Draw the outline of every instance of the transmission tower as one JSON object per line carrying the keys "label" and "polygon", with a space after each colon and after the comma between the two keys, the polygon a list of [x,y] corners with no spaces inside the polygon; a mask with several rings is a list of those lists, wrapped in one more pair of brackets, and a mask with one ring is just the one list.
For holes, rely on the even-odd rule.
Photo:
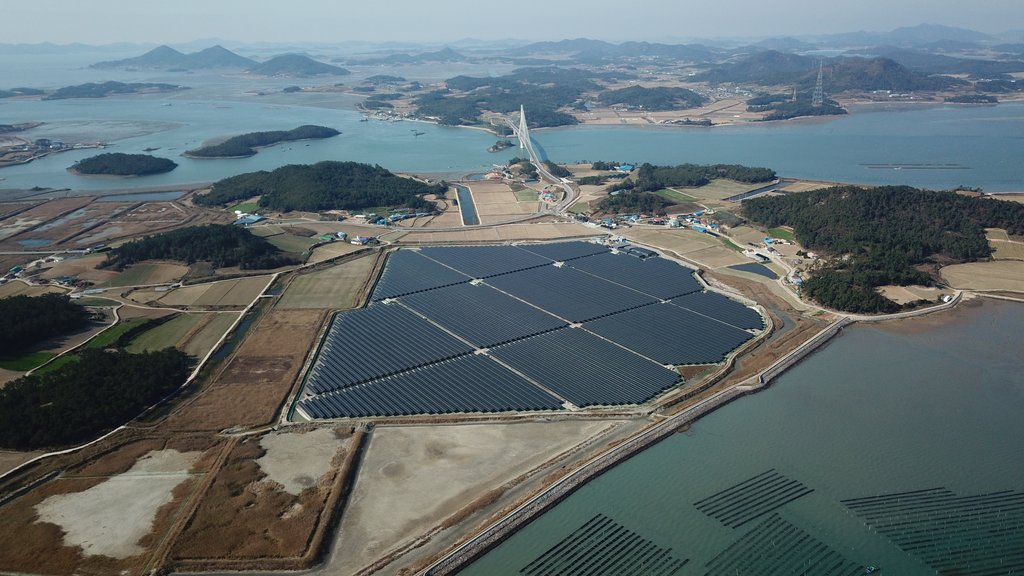
{"label": "transmission tower", "polygon": [[819,59],[819,67],[816,84],[814,90],[812,98],[812,106],[816,108],[823,106],[824,102],[823,79],[823,61]]}

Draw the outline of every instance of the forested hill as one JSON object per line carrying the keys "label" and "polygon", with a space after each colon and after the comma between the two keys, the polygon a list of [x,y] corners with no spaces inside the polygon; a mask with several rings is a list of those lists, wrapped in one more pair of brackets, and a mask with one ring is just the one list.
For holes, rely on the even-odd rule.
{"label": "forested hill", "polygon": [[271,172],[260,171],[227,178],[215,183],[209,193],[195,196],[193,200],[196,204],[214,206],[261,195],[259,206],[279,211],[317,211],[331,209],[353,210],[384,206],[405,206],[416,209],[433,210],[433,205],[419,197],[425,194],[442,194],[447,190],[445,185],[429,185],[413,179],[396,176],[382,167],[352,162],[325,161],[310,165],[287,165]]}
{"label": "forested hill", "polygon": [[146,260],[174,260],[189,264],[201,261],[211,262],[216,268],[238,266],[244,269],[268,269],[298,263],[295,259],[282,253],[265,239],[252,234],[246,229],[231,225],[210,224],[203,226],[192,226],[150,236],[123,244],[109,251],[103,266],[121,270],[134,263]]}
{"label": "forested hill", "polygon": [[309,139],[319,139],[328,138],[339,135],[340,132],[332,128],[313,125],[304,125],[288,131],[267,131],[255,132],[232,137],[218,144],[211,145],[187,151],[185,154],[190,157],[207,158],[228,158],[247,157],[257,154],[255,148],[267,146],[282,142]]}
{"label": "forested hill", "polygon": [[105,153],[78,161],[70,169],[81,174],[92,175],[141,176],[168,172],[176,168],[177,164],[170,159],[160,158],[145,154]]}
{"label": "forested hill", "polygon": [[90,315],[83,307],[71,302],[67,296],[62,294],[46,294],[41,296],[33,297],[22,295],[0,299],[0,316],[3,320],[4,326],[0,333],[0,355],[4,356],[21,351],[53,337],[68,333],[85,325]]}
{"label": "forested hill", "polygon": [[1004,228],[1011,234],[1024,234],[1024,205],[987,198],[970,197],[950,192],[933,192],[902,186],[889,186],[870,189],[842,186],[804,193],[750,199],[743,202],[743,214],[752,221],[764,227],[791,226],[802,246],[835,257],[803,284],[803,292],[825,306],[852,312],[892,312],[900,307],[874,292],[874,288],[886,285],[930,284],[930,276],[913,267],[938,257],[945,261],[970,261],[991,256],[984,228]]}
{"label": "forested hill", "polygon": [[674,166],[656,166],[646,163],[640,166],[635,177],[637,189],[641,191],[654,191],[669,187],[678,186],[693,187],[707,185],[712,179],[723,178],[745,183],[753,183],[770,182],[776,178],[776,174],[773,170],[766,168],[719,164],[715,165],[705,165],[685,164]]}

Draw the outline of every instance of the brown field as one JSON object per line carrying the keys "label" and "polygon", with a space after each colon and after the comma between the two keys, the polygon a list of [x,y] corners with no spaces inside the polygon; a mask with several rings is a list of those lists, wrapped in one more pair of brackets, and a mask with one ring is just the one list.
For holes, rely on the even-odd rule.
{"label": "brown field", "polygon": [[9,217],[0,221],[0,247],[16,250],[24,249],[18,243],[9,240],[14,236],[34,227],[38,226],[72,212],[89,204],[94,199],[90,197],[70,197],[46,202],[14,216]]}
{"label": "brown field", "polygon": [[520,240],[547,240],[560,238],[601,236],[605,234],[604,230],[573,223],[545,222],[535,223],[512,224],[488,228],[481,228],[455,231],[435,232],[423,229],[411,230],[401,237],[402,243],[427,243],[496,242]]}
{"label": "brown field", "polygon": [[172,529],[179,513],[193,495],[193,488],[212,461],[208,455],[217,447],[211,439],[183,438],[176,440],[144,440],[128,443],[85,463],[63,471],[60,476],[0,508],[0,571],[58,575],[89,574],[144,573],[162,541]]}
{"label": "brown field", "polygon": [[340,434],[333,429],[318,429],[309,432],[274,433],[258,438],[250,438],[238,444],[228,457],[184,531],[171,550],[171,561],[181,569],[203,565],[231,567],[231,563],[302,557],[307,550],[346,451],[349,431]]}
{"label": "brown field", "polygon": [[47,241],[46,246],[60,246],[66,244],[69,240],[82,233],[92,229],[129,209],[134,204],[128,203],[102,202],[93,202],[59,217],[52,219],[28,232],[19,235],[16,240],[20,241],[29,240]]}
{"label": "brown field", "polygon": [[2,221],[15,213],[25,210],[40,203],[39,201],[27,201],[23,202],[0,202],[0,221]]}
{"label": "brown field", "polygon": [[340,240],[327,244],[316,247],[306,263],[316,263],[346,255],[366,248],[358,245],[354,245],[347,241]]}
{"label": "brown field", "polygon": [[989,197],[995,198],[1000,200],[1016,202],[1020,203],[1024,203],[1024,194],[1018,193],[1014,194],[994,194]]}
{"label": "brown field", "polygon": [[213,317],[196,331],[188,335],[186,341],[180,345],[183,351],[198,358],[204,358],[213,348],[238,317],[238,313],[230,312],[213,313]]}
{"label": "brown field", "polygon": [[986,236],[993,251],[992,257],[996,259],[1005,259],[1024,260],[1024,242],[1019,238],[1011,238],[1005,230],[1001,229],[986,229]]}
{"label": "brown field", "polygon": [[[563,421],[559,422],[419,427],[377,427],[373,433],[347,508],[341,520],[333,561],[322,569],[324,576],[346,576],[355,574],[401,547],[408,547],[426,534],[432,534],[459,517],[462,509],[490,490],[498,489],[497,496],[509,488],[508,483],[552,458],[622,422],[611,421]],[[384,573],[398,573],[397,567],[389,566]]]}
{"label": "brown field", "polygon": [[[144,203],[128,211],[112,216],[102,225],[69,240],[77,247],[87,246],[101,242],[108,243],[119,240],[138,237],[143,235],[188,225],[197,225],[209,223],[229,223],[234,217],[226,212],[197,208],[174,201],[168,202],[150,202]],[[115,203],[97,202],[98,205]]]}
{"label": "brown field", "polygon": [[703,267],[710,269],[714,269],[752,262],[751,260],[740,253],[730,249],[722,245],[718,245],[690,252],[686,254],[687,258],[691,259]]}
{"label": "brown field", "polygon": [[466,184],[472,195],[482,224],[491,224],[509,220],[519,216],[529,215],[537,212],[539,207],[538,202],[519,202],[515,194],[505,182],[482,181]]}
{"label": "brown field", "polygon": [[144,285],[169,284],[182,279],[189,271],[188,267],[174,262],[148,262],[134,264],[106,282],[103,287],[120,287]]}
{"label": "brown field", "polygon": [[319,329],[326,316],[323,310],[275,310],[265,312],[242,341],[231,360],[191,398],[180,406],[168,417],[166,424],[169,429],[206,430],[214,431],[236,426],[244,427],[265,425],[274,421],[319,333]]}
{"label": "brown field", "polygon": [[106,254],[100,253],[75,258],[69,257],[53,265],[41,274],[42,278],[50,279],[65,276],[69,276],[97,284],[107,282],[118,276],[118,272],[111,269],[95,269],[98,265],[106,260]]}
{"label": "brown field", "polygon": [[958,289],[993,291],[1024,292],[1024,262],[1015,260],[1000,260],[988,262],[978,262],[948,266],[941,269],[940,274],[950,285]]}
{"label": "brown field", "polygon": [[628,239],[674,252],[679,255],[685,256],[692,252],[721,246],[720,242],[710,236],[686,229],[669,229],[660,227],[654,228],[635,226],[631,228],[616,230],[616,233]]}
{"label": "brown field", "polygon": [[920,300],[936,301],[944,294],[949,294],[950,291],[933,287],[917,286],[884,286],[878,288],[877,291],[887,298],[901,305]]}
{"label": "brown field", "polygon": [[458,207],[452,207],[441,214],[431,219],[424,224],[423,228],[449,228],[458,227],[463,225],[461,214]]}
{"label": "brown field", "polygon": [[284,310],[293,309],[346,309],[358,306],[360,295],[370,280],[370,275],[378,260],[374,255],[368,255],[348,262],[312,272],[296,276],[291,282],[280,298],[276,308]]}
{"label": "brown field", "polygon": [[249,305],[262,291],[269,280],[269,276],[250,277],[219,281],[182,287],[166,292],[159,300],[160,304],[177,307],[243,307]]}
{"label": "brown field", "polygon": [[[764,114],[747,112],[745,100],[737,98],[719,100],[698,108],[675,111],[646,112],[638,110],[619,111],[608,107],[594,108],[585,112],[573,113],[582,123],[604,125],[658,125],[674,120],[708,118],[716,125],[742,123],[759,120]],[[659,81],[656,85],[679,85],[678,82],[667,84]]]}
{"label": "brown field", "polygon": [[43,285],[32,285],[19,281],[10,281],[0,286],[0,298],[20,295],[37,296],[50,293],[66,293],[68,289],[55,286]]}

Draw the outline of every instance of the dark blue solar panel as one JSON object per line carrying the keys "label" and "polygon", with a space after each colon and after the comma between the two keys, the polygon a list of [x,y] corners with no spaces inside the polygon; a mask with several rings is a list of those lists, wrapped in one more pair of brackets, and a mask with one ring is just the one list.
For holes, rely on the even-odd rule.
{"label": "dark blue solar panel", "polygon": [[578,406],[637,404],[645,401],[677,383],[680,377],[676,372],[646,359],[580,329],[566,328],[490,349],[491,354],[536,381]]}
{"label": "dark blue solar panel", "polygon": [[367,308],[337,314],[332,324],[309,376],[307,386],[317,393],[345,387],[470,352],[473,348],[407,309],[397,304],[375,304]]}
{"label": "dark blue solar panel", "polygon": [[422,254],[474,278],[479,279],[544,265],[549,264],[549,260],[538,255],[508,246],[455,246],[453,247],[428,247],[421,250]]}
{"label": "dark blue solar panel", "polygon": [[373,291],[372,300],[376,301],[440,287],[470,281],[470,278],[423,256],[412,250],[400,250],[389,255],[383,272]]}
{"label": "dark blue solar panel", "polygon": [[764,328],[764,321],[761,315],[755,310],[739,302],[732,300],[721,294],[713,292],[699,292],[686,295],[672,300],[672,304],[682,307],[700,314],[714,318],[742,329],[752,329],[759,330]]}
{"label": "dark blue solar panel", "polygon": [[401,298],[400,302],[413,308],[448,329],[480,347],[487,347],[547,331],[564,326],[566,322],[484,284],[462,284],[445,289],[414,294]]}
{"label": "dark blue solar panel", "polygon": [[567,264],[574,268],[661,299],[666,299],[701,290],[702,286],[694,277],[693,270],[665,258],[651,258],[643,259],[623,254],[613,254],[609,253],[591,256],[572,261]]}
{"label": "dark blue solar panel", "polygon": [[314,418],[393,416],[420,414],[440,414],[466,412],[491,412],[553,410],[561,409],[561,401],[485,356],[474,354],[457,358],[341,390],[311,397],[300,403],[304,411]]}
{"label": "dark blue solar panel", "polygon": [[610,249],[603,245],[590,242],[571,241],[573,242],[563,242],[536,244],[530,244],[518,245],[519,248],[539,255],[554,261],[562,262],[593,255],[608,252]]}
{"label": "dark blue solar panel", "polygon": [[[632,308],[656,302],[653,298],[603,280],[571,268],[567,265],[561,268],[550,265],[488,279],[487,283],[571,322],[580,322]],[[588,258],[577,260],[581,262]]]}
{"label": "dark blue solar panel", "polygon": [[753,337],[750,333],[719,321],[670,304],[658,304],[602,318],[586,323],[583,327],[663,364],[703,364],[720,362],[731,351]]}

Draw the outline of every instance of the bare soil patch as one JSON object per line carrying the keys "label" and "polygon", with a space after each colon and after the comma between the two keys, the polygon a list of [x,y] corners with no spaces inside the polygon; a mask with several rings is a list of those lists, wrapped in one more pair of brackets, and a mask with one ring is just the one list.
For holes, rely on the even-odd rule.
{"label": "bare soil patch", "polygon": [[998,260],[987,262],[977,262],[943,267],[940,271],[940,275],[952,286],[959,289],[990,291],[1024,292],[1024,261],[1012,260]]}

